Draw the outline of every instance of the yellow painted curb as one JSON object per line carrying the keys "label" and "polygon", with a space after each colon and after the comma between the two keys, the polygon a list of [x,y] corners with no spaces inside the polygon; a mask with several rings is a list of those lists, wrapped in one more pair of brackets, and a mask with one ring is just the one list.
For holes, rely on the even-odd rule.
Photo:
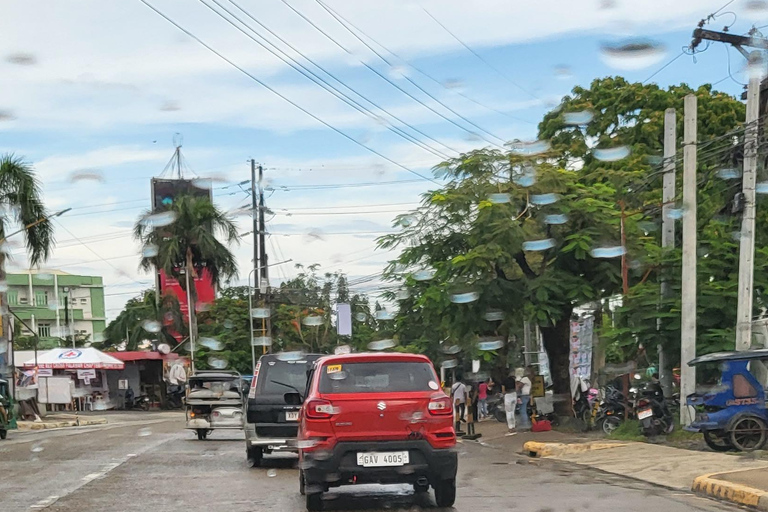
{"label": "yellow painted curb", "polygon": [[692,487],[693,491],[742,505],[749,506],[768,511],[768,492],[750,487],[744,485],[714,478],[724,472],[703,475],[695,478]]}
{"label": "yellow painted curb", "polygon": [[[78,426],[76,420],[66,420],[68,421],[46,422],[33,422],[19,421],[16,428],[20,431],[32,431],[49,429],[71,427]],[[81,418],[79,426],[83,426],[103,424],[107,424],[108,422],[106,418],[97,418],[89,419]]]}
{"label": "yellow painted curb", "polygon": [[527,441],[523,447],[523,452],[532,457],[548,457],[599,450],[608,449],[626,446],[628,443],[612,442],[593,442],[568,444],[562,443],[548,443],[533,441]]}

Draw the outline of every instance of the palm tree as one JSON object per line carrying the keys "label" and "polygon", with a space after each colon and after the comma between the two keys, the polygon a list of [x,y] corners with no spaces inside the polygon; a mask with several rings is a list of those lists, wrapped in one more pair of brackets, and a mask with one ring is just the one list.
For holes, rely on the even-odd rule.
{"label": "palm tree", "polygon": [[[47,221],[47,213],[42,201],[39,183],[30,164],[12,154],[0,155],[0,237],[0,282],[4,282],[6,278],[5,264],[8,257],[8,247],[4,239],[14,233],[10,231],[13,225],[19,226],[23,235],[31,266],[37,265],[48,259],[54,243],[53,230],[51,223]],[[7,293],[3,291],[0,295],[0,310],[5,311],[2,315],[2,333],[9,333],[11,324],[6,310],[7,304]]]}
{"label": "palm tree", "polygon": [[[183,290],[187,291],[187,277],[190,285],[188,292],[190,297],[189,312],[190,337],[193,341],[196,333],[194,315],[197,298],[197,292],[193,279],[205,269],[210,276],[214,285],[218,287],[222,281],[228,281],[237,276],[237,265],[235,257],[228,246],[233,243],[240,243],[236,225],[230,217],[219,209],[209,199],[189,196],[176,197],[167,212],[147,212],[139,218],[134,228],[134,237],[144,244],[145,250],[139,266],[146,271],[158,269],[177,279]],[[225,243],[218,240],[216,235],[220,235]]]}

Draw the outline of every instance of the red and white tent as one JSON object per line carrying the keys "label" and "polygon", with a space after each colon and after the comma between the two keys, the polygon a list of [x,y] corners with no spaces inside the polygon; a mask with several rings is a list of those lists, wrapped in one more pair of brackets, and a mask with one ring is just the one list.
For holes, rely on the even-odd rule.
{"label": "red and white tent", "polygon": [[[98,350],[94,348],[57,348],[38,354],[37,363],[38,368],[53,369],[124,369],[124,363],[118,359]],[[36,365],[34,358],[24,362],[23,367],[28,368],[32,368]]]}

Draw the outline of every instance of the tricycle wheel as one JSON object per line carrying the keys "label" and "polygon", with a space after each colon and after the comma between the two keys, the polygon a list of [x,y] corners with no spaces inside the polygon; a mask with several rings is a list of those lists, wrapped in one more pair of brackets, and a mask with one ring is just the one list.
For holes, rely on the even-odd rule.
{"label": "tricycle wheel", "polygon": [[728,434],[722,435],[718,435],[715,431],[707,430],[702,431],[705,442],[713,451],[724,452],[731,450],[733,447],[730,442]]}
{"label": "tricycle wheel", "polygon": [[197,429],[197,434],[198,440],[204,440],[208,437],[207,436],[208,431],[205,429]]}
{"label": "tricycle wheel", "polygon": [[0,430],[0,440],[2,440],[6,439],[7,435],[7,430],[1,429]]}
{"label": "tricycle wheel", "polygon": [[743,451],[752,451],[762,448],[766,441],[766,425],[764,421],[759,418],[752,416],[745,416],[736,420],[731,428],[730,435],[731,444],[738,450]]}

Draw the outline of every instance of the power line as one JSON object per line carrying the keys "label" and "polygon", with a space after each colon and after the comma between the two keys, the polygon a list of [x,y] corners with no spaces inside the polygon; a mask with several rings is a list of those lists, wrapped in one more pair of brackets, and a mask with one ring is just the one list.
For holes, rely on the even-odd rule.
{"label": "power line", "polygon": [[[270,49],[263,43],[244,31],[224,15],[209,5],[203,0],[198,0],[204,5],[250,39],[314,83],[359,112],[376,121],[386,121],[386,128],[402,138],[437,156],[445,159],[450,158],[446,154],[419,140],[375,113],[331,84],[282,50],[259,33],[239,17],[216,0],[210,0],[275,50]],[[436,140],[417,128],[411,125],[353,89],[278,35],[233,1],[228,0],[236,7],[257,24],[310,63],[347,89],[380,110],[416,132],[451,151],[457,151]]]}
{"label": "power line", "polygon": [[678,59],[685,54],[685,50],[682,50],[678,55],[673,58],[652,74],[641,83],[645,84],[646,83],[659,73],[665,69],[673,63]]}
{"label": "power line", "polygon": [[491,69],[522,91],[536,99],[540,99],[536,95],[524,88],[505,73],[500,70],[468,45],[442,23],[425,8],[422,5],[422,10],[436,23],[441,27],[466,49],[472,54],[484,63]]}
{"label": "power line", "polygon": [[303,190],[325,189],[342,188],[355,188],[372,186],[389,185],[412,183],[420,182],[422,180],[415,180],[398,180],[378,182],[364,182],[360,183],[338,184],[299,185],[286,185],[278,187],[274,186],[266,188],[265,190],[280,191]]}
{"label": "power line", "polygon": [[203,46],[209,51],[223,60],[249,78],[307,115],[355,144],[406,171],[415,175],[423,179],[439,185],[442,185],[433,179],[423,175],[388,157],[376,150],[357,140],[343,131],[320,118],[284,95],[216,50],[194,34],[177,23],[153,6],[146,0],[138,0],[182,32]]}

